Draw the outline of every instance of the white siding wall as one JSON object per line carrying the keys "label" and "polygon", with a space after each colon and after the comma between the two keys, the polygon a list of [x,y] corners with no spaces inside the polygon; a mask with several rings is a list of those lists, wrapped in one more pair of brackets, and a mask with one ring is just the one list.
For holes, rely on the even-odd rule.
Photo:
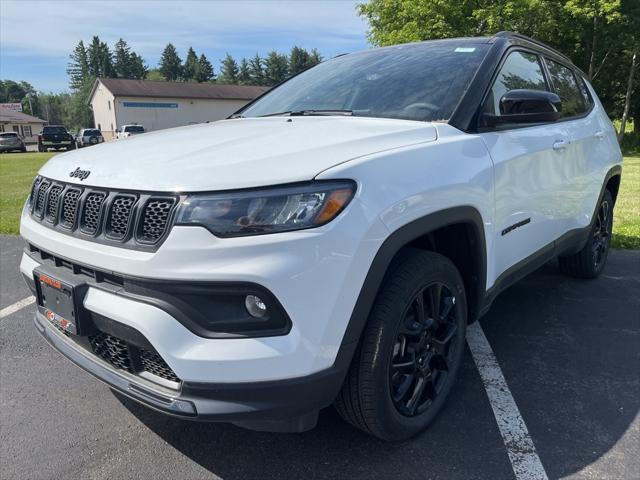
{"label": "white siding wall", "polygon": [[[0,132],[16,132],[23,137],[24,141],[28,143],[37,143],[39,133],[42,131],[43,123],[2,123],[0,126]],[[31,135],[28,135],[29,131],[29,127],[31,131]]]}
{"label": "white siding wall", "polygon": [[[166,98],[132,97],[117,97],[115,101],[116,106],[117,128],[127,124],[139,124],[144,126],[147,131],[156,130],[223,119],[245,105],[249,101],[241,100],[178,99]],[[163,104],[162,108],[154,108],[149,104]],[[136,106],[126,105],[131,103],[144,104]]]}
{"label": "white siding wall", "polygon": [[93,112],[95,127],[100,129],[105,139],[108,140],[114,137],[114,131],[117,127],[116,120],[116,112],[114,100],[114,97],[111,93],[103,84],[99,82],[93,97],[91,101],[91,105]]}

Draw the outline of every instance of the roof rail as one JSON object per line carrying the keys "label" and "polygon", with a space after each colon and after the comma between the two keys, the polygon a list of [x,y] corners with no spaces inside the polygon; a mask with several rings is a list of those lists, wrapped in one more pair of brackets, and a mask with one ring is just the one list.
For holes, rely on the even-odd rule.
{"label": "roof rail", "polygon": [[494,35],[494,37],[507,38],[514,38],[524,40],[537,45],[546,49],[570,61],[571,61],[566,55],[559,51],[551,47],[540,41],[519,33],[510,31],[500,31]]}

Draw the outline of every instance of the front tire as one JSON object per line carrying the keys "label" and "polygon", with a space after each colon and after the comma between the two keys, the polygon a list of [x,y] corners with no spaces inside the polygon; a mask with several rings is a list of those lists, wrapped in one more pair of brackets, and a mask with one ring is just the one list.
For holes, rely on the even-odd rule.
{"label": "front tire", "polygon": [[453,263],[444,256],[431,252],[407,249],[394,264],[377,297],[340,394],[336,400],[335,407],[343,419],[362,430],[384,440],[395,441],[407,439],[423,431],[440,411],[453,384],[462,361],[467,320],[466,297],[462,278]]}
{"label": "front tire", "polygon": [[559,258],[559,268],[564,273],[578,278],[591,279],[595,278],[601,273],[605,266],[609,251],[612,233],[613,219],[613,209],[614,203],[610,192],[606,190],[600,203],[587,241],[584,247],[576,254]]}

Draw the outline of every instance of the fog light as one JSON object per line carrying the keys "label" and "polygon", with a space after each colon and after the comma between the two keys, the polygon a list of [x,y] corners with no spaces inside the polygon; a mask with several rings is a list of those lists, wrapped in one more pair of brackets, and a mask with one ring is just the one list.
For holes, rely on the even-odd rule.
{"label": "fog light", "polygon": [[259,318],[265,318],[267,315],[267,309],[266,305],[261,298],[255,295],[247,295],[245,299],[245,306],[248,312],[252,317]]}

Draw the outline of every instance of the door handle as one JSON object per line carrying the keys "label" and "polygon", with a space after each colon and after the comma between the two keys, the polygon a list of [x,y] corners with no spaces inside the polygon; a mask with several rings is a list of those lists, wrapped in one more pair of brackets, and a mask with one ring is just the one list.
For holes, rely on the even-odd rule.
{"label": "door handle", "polygon": [[603,140],[605,137],[605,132],[601,130],[595,132],[594,136],[600,140]]}
{"label": "door handle", "polygon": [[562,150],[566,148],[568,146],[569,142],[566,140],[557,140],[553,143],[552,148],[555,150]]}

